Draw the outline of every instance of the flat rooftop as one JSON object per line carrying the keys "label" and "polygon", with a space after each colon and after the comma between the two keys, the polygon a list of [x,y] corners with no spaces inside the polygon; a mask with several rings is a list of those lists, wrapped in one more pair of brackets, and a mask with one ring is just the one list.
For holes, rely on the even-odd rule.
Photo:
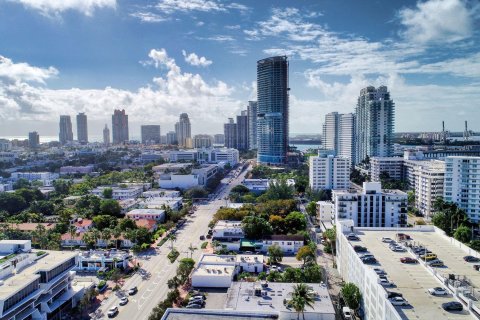
{"label": "flat rooftop", "polygon": [[224,220],[220,220],[215,224],[214,229],[221,229],[237,227],[241,228],[242,223],[240,222],[242,221],[232,221]]}
{"label": "flat rooftop", "polygon": [[[3,300],[24,287],[39,276],[37,272],[46,270],[50,270],[70,259],[77,256],[79,252],[65,251],[52,251],[42,250],[48,254],[22,269],[16,274],[2,280],[5,282],[0,287],[0,300]],[[35,256],[35,251],[31,254]]]}
{"label": "flat rooftop", "polygon": [[264,256],[262,255],[256,255],[242,254],[238,254],[240,255],[236,255],[236,258],[237,262],[256,263],[263,263],[264,261]]}
{"label": "flat rooftop", "polygon": [[218,265],[212,264],[204,263],[200,265],[195,269],[194,274],[201,276],[233,276],[236,267],[233,265]]}
{"label": "flat rooftop", "polygon": [[135,209],[131,210],[126,214],[128,215],[132,214],[140,215],[157,214],[161,214],[165,212],[165,210],[161,209],[146,208],[144,209]]}
{"label": "flat rooftop", "polygon": [[[400,292],[406,300],[410,303],[411,307],[394,307],[403,319],[472,319],[470,314],[466,311],[460,312],[446,312],[441,308],[442,303],[455,300],[451,294],[446,296],[432,296],[426,291],[430,288],[441,286],[446,287],[421,264],[404,264],[399,261],[401,257],[414,257],[410,252],[395,252],[389,249],[389,243],[382,242],[382,237],[388,237],[395,240],[397,230],[385,231],[367,230],[360,228],[356,228],[356,233],[361,241],[349,241],[353,245],[360,245],[366,247],[369,253],[374,255],[378,262],[370,268],[382,268],[387,274],[387,279],[394,283],[393,287],[385,288],[389,291]],[[458,274],[465,274],[480,286],[480,272],[474,270],[472,265],[463,261],[463,257],[467,255],[464,251],[452,244],[444,237],[433,231],[400,231],[411,236],[412,240],[416,245],[420,243],[436,254],[440,260],[444,261],[447,268],[436,268],[437,272],[441,274],[453,273]]]}
{"label": "flat rooftop", "polygon": [[208,254],[204,254],[199,262],[199,264],[218,263],[235,263],[236,259],[236,256],[232,255],[222,255]]}
{"label": "flat rooftop", "polygon": [[169,308],[165,313],[162,318],[162,320],[223,320],[226,318],[233,320],[246,320],[275,319],[276,313],[272,312],[242,312],[230,310],[196,309],[187,309]]}
{"label": "flat rooftop", "polygon": [[[287,309],[283,302],[285,299],[289,299],[295,283],[268,283],[268,287],[262,289],[262,296],[255,296],[255,287],[260,286],[260,283],[246,282],[233,282],[229,290],[226,305],[226,309],[232,309],[238,311],[247,311],[256,313],[271,312],[280,312],[295,313],[295,309]],[[326,287],[325,285],[309,283],[308,284],[316,294],[313,309],[307,306],[304,313],[317,313],[336,314]]]}

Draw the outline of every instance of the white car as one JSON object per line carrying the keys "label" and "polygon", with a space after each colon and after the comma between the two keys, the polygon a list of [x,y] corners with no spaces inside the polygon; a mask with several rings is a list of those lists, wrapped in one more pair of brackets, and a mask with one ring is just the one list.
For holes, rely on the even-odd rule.
{"label": "white car", "polygon": [[344,319],[348,320],[352,319],[352,313],[350,309],[350,308],[345,306],[345,307],[342,308],[342,311]]}
{"label": "white car", "polygon": [[404,298],[400,297],[393,297],[395,298],[391,298],[390,301],[394,306],[408,306],[409,304]]}
{"label": "white car", "polygon": [[394,285],[393,283],[388,281],[388,280],[384,278],[380,278],[380,284],[385,287],[389,287]]}
{"label": "white car", "polygon": [[402,247],[397,245],[398,246],[395,246],[391,247],[391,250],[395,252],[406,252],[406,249]]}
{"label": "white car", "polygon": [[382,242],[389,243],[393,242],[393,240],[391,238],[387,237],[382,237]]}
{"label": "white car", "polygon": [[448,295],[448,291],[445,289],[441,287],[434,287],[436,288],[432,288],[428,289],[428,292],[432,295]]}
{"label": "white car", "polygon": [[128,302],[129,301],[127,297],[122,297],[120,300],[119,305],[122,306],[126,305]]}
{"label": "white car", "polygon": [[116,316],[118,312],[118,307],[116,306],[111,307],[108,311],[107,314],[107,316],[110,318],[112,318]]}

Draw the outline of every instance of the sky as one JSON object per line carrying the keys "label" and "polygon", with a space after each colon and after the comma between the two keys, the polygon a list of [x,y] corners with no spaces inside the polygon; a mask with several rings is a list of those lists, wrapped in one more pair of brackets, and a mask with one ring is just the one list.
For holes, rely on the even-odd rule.
{"label": "sky", "polygon": [[360,89],[368,85],[387,85],[396,106],[396,131],[440,131],[442,119],[450,131],[463,131],[463,121],[468,120],[471,129],[480,131],[480,0],[375,1],[371,0],[260,1],[172,0],[5,0],[0,2],[0,136],[25,136],[34,129],[42,136],[57,135],[59,114],[70,114],[75,129],[75,115],[80,112],[87,112],[90,136],[100,136],[105,122],[111,128],[111,115],[116,108],[125,109],[128,115],[131,136],[139,136],[140,124],[161,124],[162,135],[172,130],[181,112],[187,112],[191,120],[193,133],[221,133],[228,117],[233,117],[245,109],[249,100],[256,100],[256,61],[272,55],[287,55],[289,59],[290,111],[290,133],[320,133],[325,113],[332,112],[353,112]]}

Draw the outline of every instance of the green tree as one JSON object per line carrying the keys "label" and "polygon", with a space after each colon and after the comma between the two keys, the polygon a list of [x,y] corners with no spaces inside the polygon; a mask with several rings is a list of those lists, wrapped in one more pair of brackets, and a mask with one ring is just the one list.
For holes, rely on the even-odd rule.
{"label": "green tree", "polygon": [[114,216],[108,215],[100,215],[93,217],[93,222],[96,228],[100,230],[104,230],[106,228],[113,228],[116,226],[117,220]]}
{"label": "green tree", "polygon": [[303,262],[304,267],[307,263],[308,262],[315,262],[315,257],[316,259],[315,253],[310,246],[302,246],[297,252],[296,256],[296,260],[300,261],[304,261]]}
{"label": "green tree", "polygon": [[251,239],[262,239],[266,236],[271,235],[273,231],[271,226],[268,221],[260,217],[256,216],[246,216],[242,221],[242,227],[246,238]]}
{"label": "green tree", "polygon": [[121,231],[125,231],[129,229],[131,229],[132,230],[137,228],[137,227],[134,220],[126,218],[124,218],[118,220],[118,226]]}
{"label": "green tree", "polygon": [[182,259],[181,259],[177,268],[177,273],[180,278],[182,283],[184,283],[188,278],[188,277],[193,269],[195,264],[194,260],[190,258],[184,258]]}
{"label": "green tree", "polygon": [[320,266],[316,264],[312,264],[305,266],[305,267],[303,271],[305,282],[312,283],[318,283],[323,280],[322,279],[322,270]]}
{"label": "green tree", "polygon": [[292,306],[297,313],[297,319],[299,319],[300,312],[302,314],[302,318],[305,319],[304,314],[305,310],[307,306],[313,309],[315,301],[315,293],[309,286],[304,283],[299,283],[293,287],[293,291],[291,294],[291,298],[287,303]]}
{"label": "green tree", "polygon": [[37,189],[33,189],[20,188],[22,189],[15,190],[15,192],[14,193],[22,197],[28,205],[34,201],[41,200],[45,199],[42,193]]}
{"label": "green tree", "polygon": [[297,231],[301,231],[306,229],[307,223],[306,218],[303,213],[296,211],[292,211],[294,212],[289,213],[285,218],[286,231],[290,233],[296,233]]}
{"label": "green tree", "polygon": [[111,188],[105,188],[104,190],[103,188],[102,194],[103,198],[108,199],[112,199],[113,195],[113,189]]}
{"label": "green tree", "polygon": [[311,216],[315,216],[317,215],[316,202],[312,201],[308,203],[305,208],[307,213]]}
{"label": "green tree", "polygon": [[262,202],[269,200],[284,200],[293,199],[294,193],[294,187],[289,185],[288,185],[286,179],[282,179],[278,181],[270,181],[269,187],[265,193],[260,197]]}
{"label": "green tree", "polygon": [[342,288],[340,292],[345,302],[349,308],[355,311],[360,307],[362,296],[358,287],[354,284],[349,282],[345,284]]}
{"label": "green tree", "polygon": [[277,264],[281,262],[282,262],[283,256],[284,256],[283,251],[279,245],[277,244],[275,244],[268,247],[269,264]]}
{"label": "green tree", "polygon": [[472,233],[470,229],[466,226],[461,226],[457,228],[454,233],[454,238],[459,241],[463,243],[469,243],[471,239]]}
{"label": "green tree", "polygon": [[55,192],[61,195],[65,195],[69,194],[70,187],[72,186],[72,182],[70,180],[58,179],[56,180],[54,180],[53,185],[55,189]]}
{"label": "green tree", "polygon": [[473,250],[480,251],[480,240],[472,240],[469,245]]}
{"label": "green tree", "polygon": [[186,190],[184,194],[185,198],[191,199],[198,198],[206,198],[208,197],[208,193],[204,188],[200,187],[193,187],[191,188]]}
{"label": "green tree", "polygon": [[13,189],[15,190],[25,188],[30,188],[31,186],[31,184],[27,179],[21,178],[19,179],[13,183]]}
{"label": "green tree", "polygon": [[0,193],[0,210],[4,210],[10,214],[15,214],[20,212],[28,207],[28,206],[24,198],[17,194],[13,193]]}
{"label": "green tree", "polygon": [[275,234],[285,234],[286,232],[285,219],[280,216],[276,215],[271,215],[269,218],[269,222],[272,227],[274,235]]}
{"label": "green tree", "polygon": [[193,255],[196,250],[198,250],[198,247],[196,247],[191,244],[190,245],[187,249],[190,251],[191,258],[193,258]]}
{"label": "green tree", "polygon": [[121,217],[122,216],[121,212],[121,208],[120,205],[117,200],[109,199],[104,199],[101,201],[100,208],[100,212],[105,215],[109,215],[117,217]]}
{"label": "green tree", "polygon": [[301,282],[303,277],[302,272],[302,270],[297,268],[287,267],[289,268],[286,268],[283,274],[283,280],[284,282],[295,283]]}
{"label": "green tree", "polygon": [[174,233],[170,233],[170,236],[169,234],[168,239],[171,243],[171,250],[173,250],[174,243],[177,239],[177,237]]}

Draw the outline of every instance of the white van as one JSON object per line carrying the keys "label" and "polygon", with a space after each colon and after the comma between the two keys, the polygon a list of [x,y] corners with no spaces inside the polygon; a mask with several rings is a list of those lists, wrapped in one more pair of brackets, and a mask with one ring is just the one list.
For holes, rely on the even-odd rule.
{"label": "white van", "polygon": [[345,306],[342,310],[344,319],[352,319],[352,313],[350,309],[350,308]]}

